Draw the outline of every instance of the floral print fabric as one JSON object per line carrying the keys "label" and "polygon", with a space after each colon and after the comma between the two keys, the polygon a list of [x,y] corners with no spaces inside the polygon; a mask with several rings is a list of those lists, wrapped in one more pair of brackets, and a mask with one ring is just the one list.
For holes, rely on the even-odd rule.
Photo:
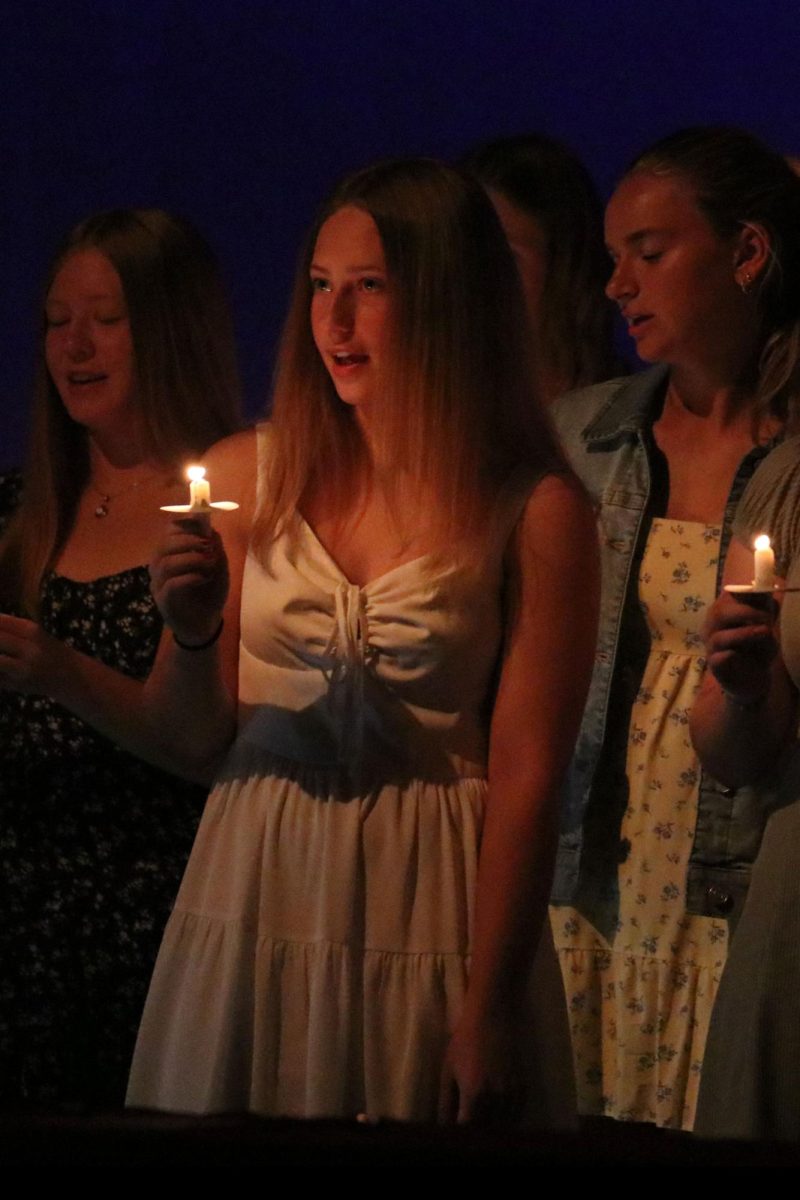
{"label": "floral print fabric", "polygon": [[575,908],[552,908],[551,914],[569,1008],[580,1112],[688,1129],[692,1127],[710,1013],[726,957],[726,923],[685,913],[685,879],[696,823],[699,771],[689,734],[689,713],[703,673],[701,630],[707,607],[715,596],[720,528],[698,523],[654,519],[640,569],[639,596],[651,636],[650,653],[631,717],[627,761],[629,801],[621,829],[622,845],[629,850],[619,869],[619,916],[610,942]]}
{"label": "floral print fabric", "polygon": [[[47,697],[0,690],[0,1095],[2,1107],[112,1108],[122,1104],[133,1043],[161,934],[180,880],[202,807],[204,791],[161,772],[126,753]],[[141,679],[151,670],[162,623],[150,596],[147,568],[139,567],[89,582],[77,582],[51,573],[44,581],[40,620],[51,635],[129,675]],[[0,478],[0,526],[18,499],[18,482],[12,477]]]}

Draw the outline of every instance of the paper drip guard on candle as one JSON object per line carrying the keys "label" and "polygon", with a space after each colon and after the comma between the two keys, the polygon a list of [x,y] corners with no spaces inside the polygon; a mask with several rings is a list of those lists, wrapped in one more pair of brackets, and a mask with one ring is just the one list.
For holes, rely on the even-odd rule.
{"label": "paper drip guard on candle", "polygon": [[785,588],[776,586],[774,565],[775,559],[769,538],[765,533],[755,537],[754,546],[755,550],[754,561],[754,578],[751,584],[730,584],[725,586],[724,590],[735,595],[767,595],[785,591]]}
{"label": "paper drip guard on candle", "polygon": [[213,510],[222,511],[232,511],[238,509],[239,505],[235,502],[229,501],[210,501],[210,485],[205,478],[205,468],[201,466],[192,466],[187,469],[187,475],[190,480],[190,503],[186,505],[172,505],[160,506],[162,511],[187,515],[210,514]]}

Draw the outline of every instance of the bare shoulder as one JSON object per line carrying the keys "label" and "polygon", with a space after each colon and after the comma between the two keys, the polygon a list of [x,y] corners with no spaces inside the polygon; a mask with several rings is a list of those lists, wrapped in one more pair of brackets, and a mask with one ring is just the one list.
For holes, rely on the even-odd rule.
{"label": "bare shoulder", "polygon": [[569,472],[547,474],[532,490],[525,504],[520,522],[519,550],[524,560],[529,554],[539,557],[544,553],[556,552],[560,558],[571,558],[588,548],[593,555],[596,549],[596,519],[590,500],[578,479]]}
{"label": "bare shoulder", "polygon": [[[581,484],[568,471],[547,475],[531,489],[511,543],[513,555],[508,564],[507,648],[495,714],[503,719],[492,726],[495,745],[500,734],[504,748],[512,747],[512,755],[527,754],[534,748],[538,763],[556,763],[560,773],[572,751],[594,661],[599,599],[599,551],[594,512]],[[515,730],[526,730],[521,748]]]}
{"label": "bare shoulder", "polygon": [[255,505],[257,466],[257,434],[255,429],[247,429],[228,436],[215,444],[209,449],[204,458],[213,499],[236,501],[240,506],[239,523],[250,524]]}
{"label": "bare shoulder", "polygon": [[250,469],[255,473],[257,446],[257,432],[253,427],[227,436],[210,447],[205,456],[210,472],[211,466],[220,471],[240,471]]}

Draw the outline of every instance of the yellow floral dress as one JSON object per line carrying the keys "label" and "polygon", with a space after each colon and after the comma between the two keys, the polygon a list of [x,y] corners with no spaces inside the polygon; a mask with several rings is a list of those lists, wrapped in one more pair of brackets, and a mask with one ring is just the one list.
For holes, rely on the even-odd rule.
{"label": "yellow floral dress", "polygon": [[569,1008],[580,1112],[688,1129],[692,1128],[707,1028],[727,949],[726,923],[685,913],[686,876],[697,816],[699,769],[689,736],[689,713],[703,674],[701,630],[707,606],[714,600],[720,536],[720,527],[657,518],[652,524],[640,571],[639,595],[651,635],[650,654],[632,712],[627,757],[629,800],[620,835],[631,851],[619,870],[619,919],[611,941],[606,940],[580,912],[571,908],[553,908],[551,915]]}

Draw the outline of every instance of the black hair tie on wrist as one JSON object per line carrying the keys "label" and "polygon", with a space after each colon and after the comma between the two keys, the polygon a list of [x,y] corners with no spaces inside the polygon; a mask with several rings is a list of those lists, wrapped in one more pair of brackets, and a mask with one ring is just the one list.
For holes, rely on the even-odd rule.
{"label": "black hair tie on wrist", "polygon": [[180,648],[189,651],[201,651],[209,648],[217,642],[222,632],[224,625],[224,618],[220,618],[220,621],[214,633],[204,642],[197,644],[189,644],[182,642],[173,632],[173,639],[176,645]]}

